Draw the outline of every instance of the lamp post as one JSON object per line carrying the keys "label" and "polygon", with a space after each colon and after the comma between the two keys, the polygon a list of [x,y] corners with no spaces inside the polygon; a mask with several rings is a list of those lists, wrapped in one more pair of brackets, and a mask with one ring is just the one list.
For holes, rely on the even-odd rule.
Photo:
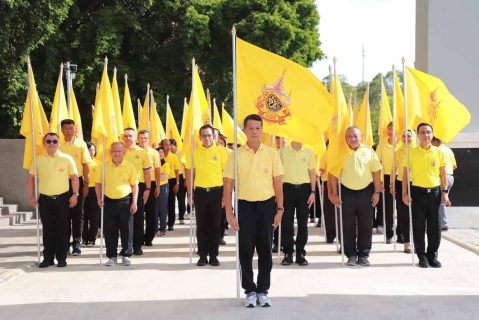
{"label": "lamp post", "polygon": [[68,60],[65,64],[65,75],[67,86],[67,106],[69,114],[70,114],[71,105],[70,104],[71,100],[70,95],[70,88],[72,85],[72,81],[76,78],[77,66],[76,64],[71,64]]}

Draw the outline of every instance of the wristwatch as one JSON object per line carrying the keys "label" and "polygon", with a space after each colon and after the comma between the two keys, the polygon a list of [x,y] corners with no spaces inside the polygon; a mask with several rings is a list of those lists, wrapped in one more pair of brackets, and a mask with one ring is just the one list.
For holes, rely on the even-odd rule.
{"label": "wristwatch", "polygon": [[442,189],[442,193],[444,193],[448,194],[448,189],[444,189],[443,191]]}
{"label": "wristwatch", "polygon": [[315,190],[311,190],[311,194],[315,194]]}
{"label": "wristwatch", "polygon": [[151,189],[152,188],[147,188],[144,190],[146,190],[150,191]]}
{"label": "wristwatch", "polygon": [[276,211],[283,211],[284,213],[284,207],[278,207],[277,206]]}
{"label": "wristwatch", "polygon": [[75,192],[77,193],[73,193],[74,196],[75,194],[78,198],[79,194],[80,196],[79,192]]}
{"label": "wristwatch", "polygon": [[380,195],[381,192],[379,191],[375,191],[374,194],[379,195]]}

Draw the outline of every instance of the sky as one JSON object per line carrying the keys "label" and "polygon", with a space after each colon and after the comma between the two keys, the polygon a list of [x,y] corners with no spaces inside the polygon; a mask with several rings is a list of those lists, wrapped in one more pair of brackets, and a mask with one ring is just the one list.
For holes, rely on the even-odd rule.
{"label": "sky", "polygon": [[401,60],[403,56],[406,60],[406,65],[414,66],[415,54],[415,10],[416,0],[315,0],[320,16],[319,30],[321,43],[320,47],[327,57],[322,60],[315,62],[311,70],[320,80],[329,74],[328,65],[333,66],[333,57],[337,59],[336,67],[337,73],[345,76],[351,85],[356,85],[362,81],[362,47],[364,43],[364,81],[370,81],[380,72],[384,74],[391,70],[393,63],[400,71],[402,67]]}

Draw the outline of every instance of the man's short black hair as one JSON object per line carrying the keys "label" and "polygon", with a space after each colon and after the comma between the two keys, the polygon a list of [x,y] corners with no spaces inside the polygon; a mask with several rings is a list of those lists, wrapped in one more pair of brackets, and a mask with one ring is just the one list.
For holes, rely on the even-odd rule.
{"label": "man's short black hair", "polygon": [[213,132],[214,130],[214,129],[211,125],[207,124],[203,125],[199,130],[199,135],[201,136],[202,129],[203,130],[211,129],[212,133],[215,133]]}
{"label": "man's short black hair", "polygon": [[138,132],[138,136],[142,134],[146,134],[150,135],[148,130],[141,130]]}
{"label": "man's short black hair", "polygon": [[75,124],[74,120],[70,119],[65,119],[61,121],[61,127],[63,127],[63,125],[75,125]]}
{"label": "man's short black hair", "polygon": [[393,121],[392,121],[388,123],[387,128],[389,128],[393,126]]}
{"label": "man's short black hair", "polygon": [[59,135],[56,133],[54,132],[50,132],[46,134],[43,138],[44,142],[48,136],[57,136],[55,137],[59,138]]}
{"label": "man's short black hair", "polygon": [[249,120],[257,121],[261,122],[261,127],[263,127],[263,123],[262,119],[259,115],[255,114],[251,114],[247,116],[246,116],[243,122],[243,126],[245,129]]}
{"label": "man's short black hair", "polygon": [[419,133],[420,128],[423,126],[428,126],[430,127],[432,132],[433,132],[433,128],[432,125],[431,125],[428,123],[420,123],[417,127],[417,133]]}
{"label": "man's short black hair", "polygon": [[[167,141],[169,141],[171,145],[176,146],[177,146],[177,143],[175,139],[170,139]],[[167,140],[166,138],[165,140]]]}

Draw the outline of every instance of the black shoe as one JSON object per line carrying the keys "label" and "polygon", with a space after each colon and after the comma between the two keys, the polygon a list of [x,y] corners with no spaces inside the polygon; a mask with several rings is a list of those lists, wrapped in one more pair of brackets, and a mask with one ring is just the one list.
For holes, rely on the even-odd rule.
{"label": "black shoe", "polygon": [[88,246],[88,247],[92,247],[95,246],[95,241],[89,241]]}
{"label": "black shoe", "polygon": [[55,264],[53,263],[55,262],[51,261],[43,260],[39,265],[39,268],[46,268]]}
{"label": "black shoe", "polygon": [[278,253],[278,246],[275,244],[272,249],[273,254],[274,253]]}
{"label": "black shoe", "polygon": [[174,227],[172,226],[170,226],[166,229],[169,231],[173,231],[174,229]]}
{"label": "black shoe", "polygon": [[321,222],[318,222],[315,227],[320,228],[321,226]]}
{"label": "black shoe", "polygon": [[429,268],[429,263],[426,257],[423,257],[419,258],[419,261],[418,266],[422,268]]}
{"label": "black shoe", "polygon": [[81,245],[85,247],[88,246],[88,241],[82,241]]}
{"label": "black shoe", "polygon": [[136,255],[143,255],[143,250],[141,248],[137,248],[136,250],[135,248],[133,254]]}
{"label": "black shoe", "polygon": [[442,227],[441,230],[444,231],[448,231],[449,229],[448,225],[446,225]]}
{"label": "black shoe", "polygon": [[292,264],[293,262],[293,258],[292,254],[285,254],[284,259],[282,261],[282,265],[288,266]]}
{"label": "black shoe", "polygon": [[145,246],[153,246],[153,245],[151,241],[147,242],[145,240]]}
{"label": "black shoe", "polygon": [[332,239],[327,239],[327,243],[330,244],[334,243],[334,239],[330,240]]}
{"label": "black shoe", "polygon": [[301,266],[306,266],[308,265],[308,261],[306,260],[304,255],[302,254],[298,254],[296,257],[296,263]]}
{"label": "black shoe", "polygon": [[404,244],[404,239],[402,235],[397,235],[397,237],[396,242],[402,244]]}
{"label": "black shoe", "polygon": [[392,238],[388,238],[386,241],[386,244],[392,244],[393,243],[393,239]]}
{"label": "black shoe", "polygon": [[122,248],[119,254],[121,256],[125,256],[124,250]]}
{"label": "black shoe", "polygon": [[367,257],[361,256],[359,257],[358,258],[357,263],[362,266],[370,266],[370,262],[368,261]]}
{"label": "black shoe", "polygon": [[430,267],[437,268],[441,268],[442,266],[442,264],[435,258],[433,259],[428,259],[428,260]]}
{"label": "black shoe", "polygon": [[197,263],[197,266],[207,266],[205,265],[209,262],[208,261],[206,256],[201,256]]}
{"label": "black shoe", "polygon": [[219,266],[220,264],[220,263],[217,258],[216,256],[210,256],[209,263],[212,266]]}
{"label": "black shoe", "polygon": [[65,267],[67,266],[67,262],[65,261],[58,261],[57,266],[58,267]]}

